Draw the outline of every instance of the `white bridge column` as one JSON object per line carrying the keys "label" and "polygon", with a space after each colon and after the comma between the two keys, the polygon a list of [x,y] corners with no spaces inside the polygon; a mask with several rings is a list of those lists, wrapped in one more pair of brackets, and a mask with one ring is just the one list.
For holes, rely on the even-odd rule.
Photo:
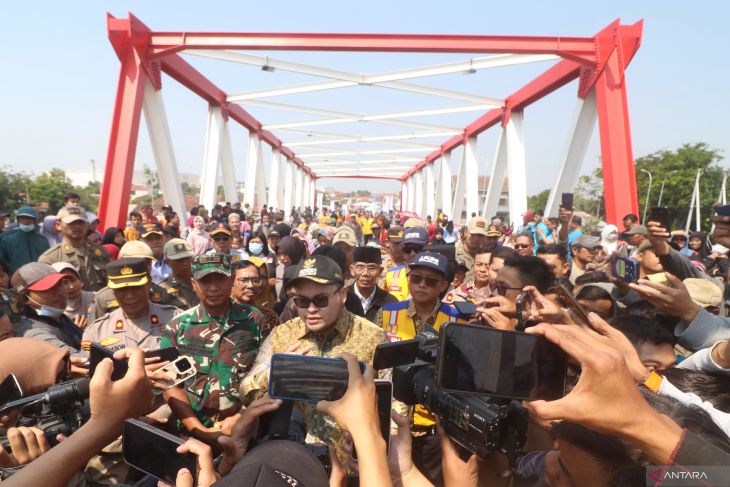
{"label": "white bridge column", "polygon": [[[495,155],[488,184],[487,192],[482,213],[482,217],[488,219],[496,215],[502,191],[503,183],[508,161],[506,135],[506,129],[503,127],[498,140]],[[510,220],[510,223],[516,226],[521,224],[522,219],[515,221]]]}
{"label": "white bridge column", "polygon": [[283,164],[282,160],[282,156],[279,150],[275,148],[272,148],[271,161],[269,177],[269,187],[267,205],[276,209],[280,207],[284,200],[283,193],[283,185],[284,185],[282,168]]}
{"label": "white bridge column", "polygon": [[[460,163],[456,188],[454,194],[452,211],[451,211],[454,222],[466,223],[471,217],[471,213],[479,211],[478,184],[478,171],[476,153],[476,146],[477,142],[476,137],[469,137],[464,144],[462,157]],[[462,219],[462,213],[466,208],[466,217]],[[464,201],[466,197],[466,207],[464,207]]]}
{"label": "white bridge column", "polygon": [[317,195],[316,190],[316,179],[311,177],[310,178],[310,199],[308,203],[308,205],[312,207],[313,211],[315,206],[319,206],[316,199]]}
{"label": "white bridge column", "polygon": [[295,197],[294,204],[297,208],[301,208],[303,199],[303,171],[299,167],[295,167]]}
{"label": "white bridge column", "polygon": [[247,157],[246,166],[246,174],[244,194],[244,202],[248,203],[256,210],[258,210],[258,205],[262,203],[256,201],[257,178],[259,162],[261,158],[261,142],[258,136],[255,132],[249,132]]}
{"label": "white bridge column", "polygon": [[441,208],[445,213],[449,213],[448,215],[452,220],[454,215],[450,213],[452,208],[452,178],[450,164],[451,152],[446,152],[442,154],[440,166],[439,177],[436,200],[436,209]]}
{"label": "white bridge column", "polygon": [[423,218],[424,195],[423,192],[424,186],[423,182],[422,171],[420,170],[415,173],[413,178],[415,187],[415,199],[414,212],[418,214],[419,217]]}
{"label": "white bridge column", "polygon": [[434,221],[436,220],[435,209],[435,188],[434,167],[434,163],[432,162],[424,167],[425,175],[424,187],[425,203],[423,209],[423,216],[432,216]]}
{"label": "white bridge column", "polygon": [[284,214],[288,216],[293,205],[294,194],[295,168],[294,164],[286,157],[283,162],[284,166],[284,197],[282,207]]}
{"label": "white bridge column", "polygon": [[409,187],[408,193],[409,197],[408,198],[408,211],[414,212],[415,210],[416,193],[415,180],[415,174],[408,178],[408,189]]}
{"label": "white bridge column", "polygon": [[509,161],[508,166],[509,188],[509,209],[511,222],[519,222],[522,214],[527,211],[526,170],[526,166],[523,133],[523,112],[519,112],[513,111],[506,125],[507,156]]}
{"label": "white bridge column", "polygon": [[[210,105],[209,109],[202,175],[201,180],[200,203],[210,211],[218,200],[217,195],[218,177],[220,166],[223,134],[225,130],[225,122],[223,118],[221,108]],[[234,180],[234,192],[235,190],[235,178]]]}
{"label": "white bridge column", "polygon": [[407,180],[405,181],[401,181],[401,192],[400,211],[407,211],[408,191],[408,189]]}
{"label": "white bridge column", "polygon": [[569,140],[564,153],[558,177],[549,195],[544,212],[546,216],[557,216],[562,193],[567,192],[573,192],[578,179],[581,166],[586,154],[587,150],[597,119],[595,88],[590,90],[585,99],[578,101]]}
{"label": "white bridge column", "polygon": [[146,80],[143,98],[143,110],[158,173],[160,185],[165,202],[171,205],[180,217],[181,230],[187,227],[187,212],[176,163],[173,147],[162,96],[161,90],[155,90],[150,82]]}
{"label": "white bridge column", "polygon": [[311,206],[311,194],[310,196],[311,188],[311,178],[305,171],[303,181],[303,195],[302,210],[304,210],[307,206]]}

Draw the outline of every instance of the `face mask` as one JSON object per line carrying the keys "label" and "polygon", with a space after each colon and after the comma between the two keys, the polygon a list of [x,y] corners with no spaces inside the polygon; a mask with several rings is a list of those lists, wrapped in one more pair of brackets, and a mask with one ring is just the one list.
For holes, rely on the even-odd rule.
{"label": "face mask", "polygon": [[37,312],[38,315],[41,316],[56,318],[63,314],[65,310],[45,305],[41,305],[41,308]]}
{"label": "face mask", "polygon": [[35,224],[19,224],[18,226],[22,232],[31,232],[35,230]]}
{"label": "face mask", "polygon": [[253,243],[249,244],[249,250],[250,250],[252,254],[257,255],[261,254],[263,250],[263,244],[259,243]]}

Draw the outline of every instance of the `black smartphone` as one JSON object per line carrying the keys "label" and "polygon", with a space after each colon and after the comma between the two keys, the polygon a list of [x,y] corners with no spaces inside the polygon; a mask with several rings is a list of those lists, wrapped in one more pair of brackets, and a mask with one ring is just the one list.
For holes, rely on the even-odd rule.
{"label": "black smartphone", "polygon": [[562,193],[561,201],[561,205],[563,209],[569,210],[573,210],[573,193]]}
{"label": "black smartphone", "polygon": [[382,343],[376,347],[373,360],[373,366],[376,370],[380,370],[408,364],[412,363],[416,358],[419,346],[419,341],[415,339]]}
{"label": "black smartphone", "polygon": [[626,283],[635,283],[639,277],[639,263],[631,258],[614,255],[611,260],[611,272],[612,276]]}
{"label": "black smartphone", "polygon": [[114,367],[111,378],[112,382],[118,380],[125,376],[128,368],[128,363],[127,359],[115,359],[113,356],[114,351],[111,350],[93,341],[90,346],[89,363],[89,377],[93,377],[96,368],[101,361],[105,358],[110,358],[113,362]]}
{"label": "black smartphone", "polygon": [[[333,401],[341,398],[348,388],[349,371],[346,362],[340,358],[329,358],[289,354],[274,354],[271,359],[269,378],[269,394],[272,398],[308,402],[317,402],[323,400]],[[365,368],[364,364],[360,363],[362,373]]]}
{"label": "black smartphone", "polygon": [[459,313],[463,316],[468,318],[476,314],[476,304],[471,301],[455,301],[451,304],[459,311]]}
{"label": "black smartphone", "polygon": [[671,216],[669,208],[665,207],[652,207],[650,210],[648,219],[647,221],[659,222],[666,232],[671,232]]}
{"label": "black smartphone", "polygon": [[447,392],[475,394],[523,400],[556,400],[564,395],[566,374],[567,356],[561,349],[541,336],[520,332],[499,330],[482,326],[448,323],[440,328],[437,386]]}
{"label": "black smartphone", "polygon": [[3,405],[9,402],[21,399],[23,394],[22,389],[16,377],[12,372],[0,384],[0,405]]}
{"label": "black smartphone", "polygon": [[[391,418],[393,386],[391,380],[383,380],[377,379],[374,381],[376,389],[377,412],[379,420],[380,431],[386,445],[386,455],[389,451],[390,437],[390,426]],[[353,445],[352,457],[357,461],[357,452]]]}
{"label": "black smartphone", "polygon": [[185,442],[181,439],[141,421],[133,419],[124,420],[122,437],[123,459],[127,464],[143,472],[163,481],[174,485],[178,470],[186,467],[193,475],[194,483],[196,478],[197,464],[196,456],[192,453],[178,454],[176,449]]}
{"label": "black smartphone", "polygon": [[177,359],[180,355],[179,350],[175,347],[168,347],[160,349],[145,352],[145,358],[159,358],[161,362],[167,361],[171,362]]}
{"label": "black smartphone", "polygon": [[562,285],[558,285],[556,289],[557,293],[564,305],[570,309],[576,317],[582,321],[584,325],[589,325],[590,323],[587,312],[577,301],[569,290]]}

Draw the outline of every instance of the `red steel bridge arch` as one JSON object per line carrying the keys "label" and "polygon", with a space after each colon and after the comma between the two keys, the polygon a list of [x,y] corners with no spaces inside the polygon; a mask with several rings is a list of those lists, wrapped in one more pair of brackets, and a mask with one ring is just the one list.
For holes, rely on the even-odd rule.
{"label": "red steel bridge arch", "polygon": [[[159,170],[174,176],[160,181],[165,199],[184,211],[182,196],[164,114],[160,120],[161,99],[153,97],[161,88],[161,73],[166,74],[208,102],[211,109],[208,125],[209,134],[219,129],[221,121],[235,121],[251,133],[247,178],[258,182],[246,191],[250,195],[265,195],[260,155],[260,144],[267,144],[282,163],[279,187],[269,190],[283,194],[282,185],[294,180],[297,194],[285,195],[284,202],[314,202],[315,181],[321,177],[370,177],[339,172],[331,175],[319,175],[261,123],[178,54],[187,50],[254,50],[450,53],[553,55],[560,57],[558,62],[504,99],[501,105],[487,111],[401,175],[388,177],[402,182],[401,208],[425,213],[439,203],[452,210],[454,216],[475,211],[486,216],[494,215],[505,172],[510,176],[510,216],[514,220],[526,204],[524,185],[524,156],[521,134],[522,113],[526,107],[574,80],[579,79],[578,93],[579,105],[561,169],[550,196],[546,212],[555,213],[561,191],[572,191],[596,118],[599,126],[607,222],[616,223],[627,213],[638,213],[638,207],[631,140],[625,70],[641,44],[643,20],[627,26],[616,20],[594,35],[586,37],[533,36],[356,34],[168,32],[154,32],[130,13],[127,18],[107,17],[108,37],[121,63],[99,207],[101,227],[125,226],[140,122],[144,109]],[[478,208],[475,137],[491,127],[501,127],[502,131],[484,207]],[[448,185],[445,176],[436,184],[433,172],[434,162],[440,159],[447,162],[450,152],[461,145],[464,149],[455,189],[451,187],[451,176],[447,166]],[[206,164],[226,150],[225,144],[206,147]],[[223,168],[224,182],[232,175]],[[452,196],[457,194],[452,207],[447,207]]]}

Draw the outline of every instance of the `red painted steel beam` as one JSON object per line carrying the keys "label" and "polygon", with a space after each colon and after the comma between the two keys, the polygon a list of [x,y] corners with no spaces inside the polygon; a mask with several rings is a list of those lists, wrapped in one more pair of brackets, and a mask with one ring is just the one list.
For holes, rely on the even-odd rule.
{"label": "red painted steel beam", "polygon": [[603,173],[606,222],[617,224],[628,213],[638,214],[638,200],[631,140],[630,124],[624,72],[624,65],[621,54],[621,43],[617,43],[615,48],[609,56],[605,65],[595,84]]}
{"label": "red painted steel beam", "polygon": [[142,65],[142,61],[132,42],[133,34],[131,24],[128,22],[126,34],[115,25],[112,43],[121,60],[121,64],[112,119],[110,138],[105,166],[105,172],[100,196],[98,216],[101,229],[113,226],[125,227],[130,193],[139,128],[146,75]]}
{"label": "red painted steel beam", "polygon": [[190,49],[205,49],[319,51],[388,52],[472,53],[552,54],[587,63],[593,62],[595,50],[594,37],[524,36],[388,34],[252,33],[169,32],[154,32],[150,39],[150,48],[154,54],[162,54]]}

